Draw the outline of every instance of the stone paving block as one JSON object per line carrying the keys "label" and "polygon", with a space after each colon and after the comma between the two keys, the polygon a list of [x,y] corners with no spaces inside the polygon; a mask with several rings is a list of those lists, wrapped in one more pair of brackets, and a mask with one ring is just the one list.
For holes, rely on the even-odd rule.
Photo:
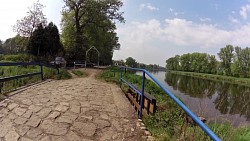
{"label": "stone paving block", "polygon": [[19,117],[15,119],[14,122],[14,123],[19,124],[24,124],[28,119],[21,117]]}
{"label": "stone paving block", "polygon": [[14,131],[10,131],[5,135],[4,139],[5,137],[5,141],[18,141],[18,140],[20,136]]}
{"label": "stone paving block", "polygon": [[56,106],[55,110],[58,111],[64,112],[68,110],[69,107],[64,105],[59,104],[59,105]]}
{"label": "stone paving block", "polygon": [[26,118],[30,118],[33,112],[32,110],[27,110],[22,116]]}
{"label": "stone paving block", "polygon": [[37,114],[40,118],[44,118],[48,116],[51,111],[51,109],[49,108],[44,108],[37,113]]}
{"label": "stone paving block", "polygon": [[72,131],[69,131],[66,136],[67,140],[70,141],[82,141],[81,137],[77,135],[78,134]]}
{"label": "stone paving block", "polygon": [[67,106],[69,107],[71,105],[69,103],[65,102],[60,102],[60,105]]}
{"label": "stone paving block", "polygon": [[91,123],[90,123],[74,122],[72,128],[71,126],[72,130],[73,130],[79,133],[80,134],[82,134],[86,136],[93,136],[95,133],[97,128],[95,124]]}
{"label": "stone paving block", "polygon": [[66,134],[68,130],[69,124],[63,123],[56,123],[50,120],[44,120],[41,125],[40,127],[48,134],[57,135],[64,135]]}
{"label": "stone paving block", "polygon": [[43,108],[41,106],[35,105],[30,105],[28,109],[31,110],[36,113],[37,112],[41,110]]}
{"label": "stone paving block", "polygon": [[17,109],[16,107],[13,111],[16,115],[20,116],[24,114],[26,111],[26,109],[17,107]]}
{"label": "stone paving block", "polygon": [[0,129],[0,137],[3,137],[8,133],[9,129],[10,128],[6,128],[2,126]]}
{"label": "stone paving block", "polygon": [[0,118],[5,117],[5,114],[0,113]]}
{"label": "stone paving block", "polygon": [[48,117],[49,118],[55,119],[60,116],[61,113],[56,111],[52,112]]}
{"label": "stone paving block", "polygon": [[0,113],[6,115],[10,112],[9,111],[6,107],[6,109],[0,109]]}
{"label": "stone paving block", "polygon": [[18,104],[14,103],[12,103],[8,105],[8,109],[11,110],[18,106]]}
{"label": "stone paving block", "polygon": [[75,113],[80,113],[81,111],[81,107],[76,105],[71,105],[70,111],[74,112]]}
{"label": "stone paving block", "polygon": [[26,99],[22,100],[22,103],[26,105],[31,105],[32,103],[33,102],[29,99]]}
{"label": "stone paving block", "polygon": [[30,129],[31,128],[25,125],[19,125],[21,126],[17,127],[17,132],[20,134],[18,135],[24,136]]}
{"label": "stone paving block", "polygon": [[87,116],[83,114],[79,116],[78,119],[80,121],[86,122],[87,121],[92,121],[93,117],[91,116]]}
{"label": "stone paving block", "polygon": [[66,138],[67,137],[63,137],[53,136],[51,137],[51,141],[67,141]]}
{"label": "stone paving block", "polygon": [[20,141],[35,141],[33,140],[28,138],[22,137],[21,136]]}
{"label": "stone paving block", "polygon": [[51,138],[48,136],[46,136],[41,139],[38,141],[51,141]]}
{"label": "stone paving block", "polygon": [[82,107],[90,107],[90,103],[87,101],[82,101],[80,102],[81,106]]}
{"label": "stone paving block", "polygon": [[32,128],[26,133],[28,137],[32,139],[36,139],[38,136],[42,134],[42,130],[38,128]]}
{"label": "stone paving block", "polygon": [[41,103],[45,103],[50,101],[50,99],[46,98],[41,98],[40,101]]}
{"label": "stone paving block", "polygon": [[56,122],[62,122],[69,123],[73,123],[73,121],[75,121],[78,116],[79,115],[70,112],[66,112],[68,113],[65,113],[58,118],[57,117]]}
{"label": "stone paving block", "polygon": [[41,120],[38,116],[34,115],[32,115],[30,119],[26,122],[26,125],[33,127],[36,127],[40,124]]}
{"label": "stone paving block", "polygon": [[15,114],[10,112],[6,117],[12,120],[16,119],[18,116]]}
{"label": "stone paving block", "polygon": [[95,119],[93,123],[95,123],[96,124],[98,128],[102,129],[106,127],[110,127],[111,125],[109,121],[100,119]]}

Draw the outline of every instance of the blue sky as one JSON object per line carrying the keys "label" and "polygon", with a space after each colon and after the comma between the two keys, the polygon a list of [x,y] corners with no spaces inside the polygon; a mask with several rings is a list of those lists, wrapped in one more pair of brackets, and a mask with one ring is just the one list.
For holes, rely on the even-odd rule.
{"label": "blue sky", "polygon": [[135,58],[138,62],[158,64],[165,66],[165,60],[168,58],[173,56],[191,52],[204,52],[215,55],[219,52],[219,49],[230,43],[231,45],[245,47],[250,45],[250,22],[250,2],[247,0],[204,0],[200,1],[194,0],[125,0],[122,10],[125,12],[124,16],[126,20],[126,24],[119,24],[117,32],[121,43],[121,50],[114,52],[114,59],[125,59],[129,56]]}
{"label": "blue sky", "polygon": [[[165,60],[168,58],[173,56],[191,52],[204,52],[215,55],[220,51],[218,50],[228,44],[244,47],[250,46],[250,1],[248,0],[193,0],[123,0],[124,4],[121,11],[125,12],[124,15],[126,23],[117,25],[117,31],[121,45],[121,49],[119,51],[115,51],[113,59],[125,59],[128,57],[133,57],[139,62],[149,64],[157,64],[165,66]],[[31,6],[36,0],[1,0],[0,3],[0,39],[4,40],[17,34],[12,31],[12,27],[18,19],[20,19],[26,15],[27,7]],[[60,28],[61,11],[64,4],[62,0],[40,0],[41,3],[45,5],[44,13],[49,21],[53,21]]]}

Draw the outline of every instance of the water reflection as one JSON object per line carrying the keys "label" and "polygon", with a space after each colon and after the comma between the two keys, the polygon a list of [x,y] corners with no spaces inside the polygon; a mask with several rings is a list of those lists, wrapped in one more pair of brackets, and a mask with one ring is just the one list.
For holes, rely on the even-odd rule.
{"label": "water reflection", "polygon": [[250,87],[249,87],[222,82],[206,80],[192,77],[188,76],[184,76],[168,73],[166,73],[165,77],[165,81],[167,85],[172,87],[174,93],[176,93],[186,104],[190,106],[192,110],[197,111],[197,107],[199,107],[201,102],[205,103],[202,110],[208,110],[204,113],[208,113],[204,116],[208,116],[212,118],[213,114],[215,114],[219,117],[227,118],[226,119],[234,122],[234,126],[245,121],[249,123],[250,119]]}

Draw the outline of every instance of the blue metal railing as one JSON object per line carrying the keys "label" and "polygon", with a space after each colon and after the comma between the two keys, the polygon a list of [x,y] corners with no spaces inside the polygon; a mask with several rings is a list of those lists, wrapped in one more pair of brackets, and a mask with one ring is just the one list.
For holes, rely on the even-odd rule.
{"label": "blue metal railing", "polygon": [[[184,110],[187,115],[191,117],[196,124],[213,140],[216,141],[220,141],[221,139],[208,127],[188,108],[187,108],[185,104],[184,104],[173,94],[160,83],[157,79],[153,77],[154,76],[147,71],[148,70],[138,68],[122,67],[120,67],[120,87],[122,86],[122,82],[124,82],[131,87],[138,93],[139,93],[141,97],[140,106],[139,116],[140,118],[142,117],[142,113],[144,96],[145,75],[145,74],[152,79],[152,81],[156,83],[173,101],[180,107]],[[126,72],[126,69],[138,71],[140,71],[143,73],[142,78],[142,91],[140,92],[131,84],[124,79],[123,78],[122,73],[124,69]]]}
{"label": "blue metal railing", "polygon": [[54,66],[49,65],[44,63],[38,62],[2,62],[0,63],[0,67],[3,66],[37,66],[35,65],[40,66],[40,72],[35,72],[21,75],[13,76],[6,77],[2,78],[0,78],[0,82],[2,82],[16,79],[32,76],[37,75],[41,75],[41,80],[43,80],[44,79],[43,66],[50,68],[57,69],[57,73],[59,74],[59,68]]}

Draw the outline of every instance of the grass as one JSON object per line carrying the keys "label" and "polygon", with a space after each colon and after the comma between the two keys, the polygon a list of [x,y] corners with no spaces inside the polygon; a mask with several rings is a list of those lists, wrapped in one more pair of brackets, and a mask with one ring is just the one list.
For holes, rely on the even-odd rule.
{"label": "grass", "polygon": [[[192,124],[186,122],[186,116],[182,110],[154,83],[150,80],[146,80],[145,85],[145,91],[152,95],[156,97],[157,101],[157,111],[154,115],[146,116],[148,117],[143,117],[143,121],[146,127],[152,134],[156,139],[161,141],[170,140],[184,140],[191,141],[196,140],[200,141],[207,140],[211,140],[199,127]],[[250,126],[238,127],[239,128],[232,127],[231,123],[210,123],[206,124],[223,140],[232,141],[245,141],[250,140]],[[98,77],[105,80],[109,82],[113,82],[119,84],[120,73],[117,68],[111,68],[108,70],[104,70]],[[134,74],[135,73],[123,73],[124,78],[128,81],[141,87],[142,77]],[[123,88],[125,92],[127,88],[124,83],[122,88]],[[114,70],[116,72],[114,75]]]}
{"label": "grass", "polygon": [[88,75],[82,71],[78,70],[73,70],[72,73],[79,77],[84,77]]}
{"label": "grass", "polygon": [[250,86],[250,79],[248,78],[241,78],[229,76],[220,75],[210,74],[200,73],[190,72],[176,71],[172,71],[168,70],[167,72],[180,75],[190,76],[203,79],[218,81],[222,81],[233,84],[238,84],[246,86]]}

